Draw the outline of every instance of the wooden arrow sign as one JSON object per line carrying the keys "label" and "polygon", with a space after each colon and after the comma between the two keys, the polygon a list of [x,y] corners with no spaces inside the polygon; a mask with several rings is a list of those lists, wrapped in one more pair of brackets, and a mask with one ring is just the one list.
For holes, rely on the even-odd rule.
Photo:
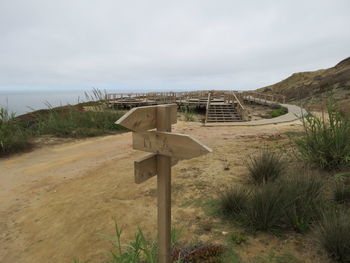
{"label": "wooden arrow sign", "polygon": [[166,132],[148,131],[150,132],[133,133],[133,148],[138,150],[155,153],[163,155],[180,159],[190,159],[211,152],[212,150],[197,140],[187,135]]}
{"label": "wooden arrow sign", "polygon": [[[157,175],[157,154],[149,154],[149,155],[145,157],[138,160],[134,161],[134,173],[135,183],[139,184],[144,182],[152,177]],[[171,158],[171,164],[172,166],[177,164],[178,160],[178,159],[174,158]]]}
{"label": "wooden arrow sign", "polygon": [[[131,110],[119,119],[116,123],[133,131],[144,131],[156,128],[157,127],[156,123],[157,117],[157,106],[146,106],[144,107],[139,107],[131,109]],[[163,107],[169,107],[171,108],[170,112],[171,124],[177,123],[177,104],[170,104],[168,105],[160,105]]]}
{"label": "wooden arrow sign", "polygon": [[[171,133],[171,124],[176,123],[176,105],[160,105],[156,106],[140,107],[131,110],[116,122],[117,123],[133,131],[133,148],[139,150],[154,153],[135,162],[135,183],[141,183],[157,174],[158,213],[158,262],[163,263],[171,263],[171,166],[177,162],[177,159],[189,159],[211,152],[211,149],[195,139],[187,135]],[[146,131],[156,127],[158,131]]]}

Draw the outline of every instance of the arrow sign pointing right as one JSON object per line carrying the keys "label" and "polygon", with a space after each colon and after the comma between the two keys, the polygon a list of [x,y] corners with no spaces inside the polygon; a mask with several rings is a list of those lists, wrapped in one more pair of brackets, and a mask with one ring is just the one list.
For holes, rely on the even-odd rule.
{"label": "arrow sign pointing right", "polygon": [[197,140],[187,135],[174,133],[151,131],[146,132],[133,132],[133,148],[138,150],[155,153],[163,155],[180,159],[190,159],[207,153],[212,152],[212,150]]}

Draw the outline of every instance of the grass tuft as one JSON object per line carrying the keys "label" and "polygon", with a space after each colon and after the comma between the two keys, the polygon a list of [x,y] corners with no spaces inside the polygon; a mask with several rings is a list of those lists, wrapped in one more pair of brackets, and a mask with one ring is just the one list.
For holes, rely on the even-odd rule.
{"label": "grass tuft", "polygon": [[255,231],[261,230],[264,231],[269,231],[273,232],[279,228],[280,228],[282,218],[285,204],[283,198],[283,190],[281,186],[276,184],[266,184],[263,186],[255,189],[255,190],[248,201],[247,205],[247,209],[243,211],[241,219],[243,224]]}
{"label": "grass tuft", "polygon": [[281,182],[283,187],[285,207],[284,213],[285,217],[285,223],[292,229],[298,232],[305,232],[310,229],[312,223],[316,221],[320,218],[321,214],[321,210],[323,206],[324,202],[322,194],[323,184],[321,180],[317,177],[308,175],[295,175],[285,179]]}
{"label": "grass tuft", "polygon": [[251,179],[255,183],[259,185],[264,184],[268,182],[273,181],[284,173],[286,166],[281,154],[273,152],[268,149],[263,149],[259,154],[254,156],[250,156],[250,160],[247,164],[248,171]]}
{"label": "grass tuft", "polygon": [[318,240],[322,247],[326,250],[330,257],[334,259],[339,262],[346,263],[350,262],[350,216],[349,212],[341,211],[332,211],[332,212],[325,213],[316,231],[316,236]]}
{"label": "grass tuft", "polygon": [[219,198],[220,210],[225,216],[230,217],[238,215],[244,210],[246,209],[248,198],[249,198],[250,192],[247,188],[239,187],[233,187],[221,193]]}

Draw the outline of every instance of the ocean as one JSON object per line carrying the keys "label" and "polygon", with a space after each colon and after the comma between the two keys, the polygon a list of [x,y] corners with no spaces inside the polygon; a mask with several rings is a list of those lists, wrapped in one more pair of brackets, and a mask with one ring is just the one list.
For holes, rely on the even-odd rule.
{"label": "ocean", "polygon": [[16,91],[12,92],[6,91],[0,91],[0,107],[5,107],[18,116],[35,110],[44,109],[48,109],[48,104],[54,107],[58,106],[62,106],[72,104],[76,104],[80,102],[86,101],[84,91]]}

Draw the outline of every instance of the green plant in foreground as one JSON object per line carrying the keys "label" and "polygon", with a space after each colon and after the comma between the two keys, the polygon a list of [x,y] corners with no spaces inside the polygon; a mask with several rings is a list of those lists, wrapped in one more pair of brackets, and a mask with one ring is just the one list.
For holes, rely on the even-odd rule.
{"label": "green plant in foreground", "polygon": [[[99,235],[111,241],[113,246],[113,251],[108,252],[110,258],[103,263],[154,263],[158,262],[157,255],[157,242],[154,241],[150,242],[146,239],[140,227],[135,234],[133,239],[127,243],[122,243],[122,230],[115,222],[115,236]],[[181,263],[220,263],[224,262],[239,263],[239,259],[233,251],[229,251],[225,246],[216,244],[197,243],[193,244],[181,244],[178,242],[179,234],[178,230],[172,229],[171,233],[172,255],[172,262]],[[73,263],[79,263],[79,259],[73,259]]]}
{"label": "green plant in foreground", "polygon": [[350,215],[348,211],[333,211],[325,214],[324,215],[316,231],[316,236],[321,246],[326,250],[330,257],[334,259],[339,262],[346,263],[350,262]]}
{"label": "green plant in foreground", "polygon": [[258,155],[250,156],[250,161],[248,161],[247,166],[249,173],[250,177],[254,183],[259,184],[264,184],[268,182],[273,181],[284,173],[286,166],[282,156],[280,153],[275,153],[268,149],[263,149]]}
{"label": "green plant in foreground", "polygon": [[348,117],[341,113],[334,104],[329,104],[327,107],[327,111],[329,118],[328,122],[325,118],[318,117],[311,114],[305,117],[303,122],[304,126],[305,136],[296,140],[295,143],[298,150],[299,150],[300,156],[303,160],[324,169],[328,170],[337,169],[343,166],[348,166],[350,163],[350,123]]}
{"label": "green plant in foreground", "polygon": [[148,263],[153,263],[157,262],[157,244],[154,242],[149,243],[146,239],[141,229],[138,229],[134,237],[134,239],[127,244],[122,243],[121,239],[122,233],[122,229],[118,227],[117,223],[115,223],[115,237],[100,234],[100,236],[107,238],[111,241],[115,251],[110,252],[112,258],[105,263],[139,263],[144,261]]}

